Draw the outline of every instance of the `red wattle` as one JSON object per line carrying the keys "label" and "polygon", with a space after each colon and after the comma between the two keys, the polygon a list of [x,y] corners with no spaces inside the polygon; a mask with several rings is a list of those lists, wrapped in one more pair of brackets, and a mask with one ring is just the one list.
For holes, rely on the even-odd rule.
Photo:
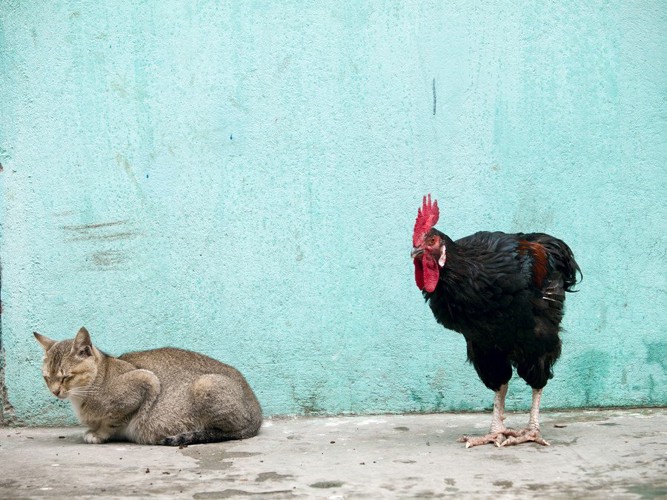
{"label": "red wattle", "polygon": [[424,274],[423,270],[422,261],[416,258],[414,259],[415,273],[415,280],[417,285],[420,290],[423,290],[424,286]]}
{"label": "red wattle", "polygon": [[437,286],[439,279],[439,265],[432,255],[424,253],[422,257],[423,277],[423,289],[430,293],[434,291]]}

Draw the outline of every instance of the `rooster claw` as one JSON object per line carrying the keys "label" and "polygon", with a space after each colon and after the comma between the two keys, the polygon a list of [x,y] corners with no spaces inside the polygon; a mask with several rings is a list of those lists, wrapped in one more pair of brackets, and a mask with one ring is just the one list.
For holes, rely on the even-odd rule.
{"label": "rooster claw", "polygon": [[459,438],[457,442],[465,443],[466,448],[470,448],[474,446],[493,443],[496,447],[500,447],[507,439],[507,435],[508,429],[498,432],[492,432],[484,436],[469,436],[465,435]]}
{"label": "rooster claw", "polygon": [[546,446],[550,446],[550,443],[543,439],[539,430],[540,429],[532,429],[528,428],[521,431],[513,435],[508,436],[500,445],[501,447],[514,445],[523,443],[528,442],[534,442],[541,445]]}

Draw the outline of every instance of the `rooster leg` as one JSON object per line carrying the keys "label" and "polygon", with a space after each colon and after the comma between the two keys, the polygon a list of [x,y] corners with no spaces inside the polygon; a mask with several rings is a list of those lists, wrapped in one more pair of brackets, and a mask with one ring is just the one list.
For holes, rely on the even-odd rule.
{"label": "rooster leg", "polygon": [[494,400],[492,422],[490,430],[488,434],[484,436],[462,436],[458,442],[465,442],[467,448],[483,444],[493,443],[499,446],[506,442],[508,433],[515,434],[519,433],[506,428],[504,424],[505,417],[504,413],[505,407],[505,399],[508,388],[508,384],[503,384],[497,392],[496,390]]}
{"label": "rooster leg", "polygon": [[542,390],[533,389],[533,396],[528,427],[518,432],[513,431],[509,433],[509,436],[499,446],[505,446],[523,443],[526,442],[534,442],[546,446],[551,444],[542,438],[539,425],[539,407],[541,398]]}

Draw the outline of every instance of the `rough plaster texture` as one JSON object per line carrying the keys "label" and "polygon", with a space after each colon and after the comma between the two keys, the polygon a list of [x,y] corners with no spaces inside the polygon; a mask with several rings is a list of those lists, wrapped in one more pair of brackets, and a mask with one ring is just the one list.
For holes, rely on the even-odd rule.
{"label": "rough plaster texture", "polygon": [[[0,162],[2,245],[2,344],[6,352],[5,385],[18,419],[33,424],[72,422],[71,409],[50,396],[40,377],[41,350],[31,336],[33,329],[57,338],[71,337],[80,325],[87,326],[100,347],[111,353],[168,345],[196,349],[239,367],[255,388],[267,414],[415,412],[488,408],[492,397],[466,363],[463,339],[437,325],[414,285],[410,253],[412,225],[422,194],[430,191],[441,201],[441,228],[456,238],[479,230],[546,231],[564,238],[573,248],[585,275],[580,293],[568,297],[563,356],[542,400],[545,407],[667,404],[666,271],[666,58],[667,8],[663,2],[351,2],[279,2],[99,1],[24,2],[9,0],[0,4]],[[530,390],[518,379],[510,389],[509,408],[527,407]]]}

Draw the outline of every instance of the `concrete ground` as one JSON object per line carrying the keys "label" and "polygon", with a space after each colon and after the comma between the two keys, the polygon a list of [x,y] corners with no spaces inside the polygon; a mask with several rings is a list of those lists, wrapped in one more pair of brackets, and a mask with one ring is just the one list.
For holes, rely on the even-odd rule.
{"label": "concrete ground", "polygon": [[[249,440],[175,448],[117,443],[89,446],[82,441],[83,428],[0,428],[0,498],[108,498],[141,497],[211,499],[234,498],[428,498],[437,497],[488,498],[539,497],[558,498],[667,498],[667,409],[544,412],[541,427],[550,447],[528,444],[506,448],[487,446],[467,449],[455,440],[463,433],[483,433],[490,422],[490,414],[444,414],[281,419],[267,420],[259,436]],[[515,428],[525,424],[526,414],[511,414],[508,420]]]}

